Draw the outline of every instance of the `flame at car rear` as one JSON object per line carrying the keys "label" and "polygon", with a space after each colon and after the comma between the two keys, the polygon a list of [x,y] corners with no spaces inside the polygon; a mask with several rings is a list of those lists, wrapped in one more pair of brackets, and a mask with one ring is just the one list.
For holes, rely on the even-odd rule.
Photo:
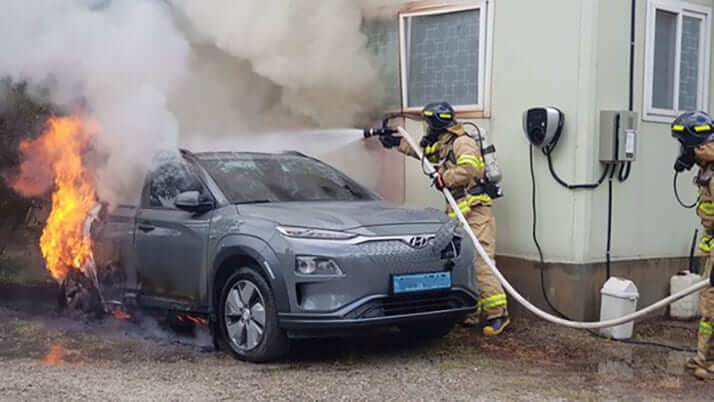
{"label": "flame at car rear", "polygon": [[47,267],[54,279],[60,283],[71,269],[83,270],[86,263],[91,255],[91,240],[83,236],[83,226],[97,199],[93,174],[85,165],[82,156],[91,138],[89,121],[78,116],[52,117],[48,119],[46,129],[39,138],[22,142],[19,147],[23,157],[19,175],[12,183],[13,188],[22,195],[35,196],[43,193],[49,185],[52,190],[52,208],[40,239],[40,248]]}

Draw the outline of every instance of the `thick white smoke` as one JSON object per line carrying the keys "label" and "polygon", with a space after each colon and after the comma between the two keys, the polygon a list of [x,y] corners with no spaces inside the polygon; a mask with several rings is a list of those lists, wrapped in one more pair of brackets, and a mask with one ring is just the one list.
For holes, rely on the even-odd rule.
{"label": "thick white smoke", "polygon": [[177,122],[167,108],[167,99],[180,84],[188,72],[189,44],[172,22],[169,10],[160,2],[144,0],[125,1],[3,0],[0,4],[0,77],[8,76],[15,82],[27,82],[32,90],[57,106],[72,108],[81,104],[99,126],[100,135],[96,138],[97,148],[108,156],[107,165],[98,171],[98,192],[103,199],[119,202],[134,201],[126,198],[137,194],[137,175],[145,171],[153,153],[160,149],[175,149],[179,134]]}
{"label": "thick white smoke", "polygon": [[327,127],[346,127],[363,120],[382,106],[384,91],[379,79],[376,57],[366,48],[367,38],[361,31],[363,11],[405,3],[405,0],[270,0],[266,2],[238,2],[230,0],[168,0],[175,8],[185,30],[197,51],[192,62],[192,72],[175,104],[188,134],[230,136],[276,129]]}
{"label": "thick white smoke", "polygon": [[132,202],[145,171],[157,150],[175,150],[180,143],[209,144],[218,136],[297,128],[349,126],[379,107],[382,96],[373,57],[366,47],[366,38],[360,31],[363,8],[404,3],[400,0],[270,0],[261,2],[226,0],[45,0],[41,1],[2,0],[0,6],[0,77],[8,76],[15,82],[26,81],[37,94],[60,106],[82,105],[99,125],[98,149],[109,158],[98,172],[100,197],[111,202]]}

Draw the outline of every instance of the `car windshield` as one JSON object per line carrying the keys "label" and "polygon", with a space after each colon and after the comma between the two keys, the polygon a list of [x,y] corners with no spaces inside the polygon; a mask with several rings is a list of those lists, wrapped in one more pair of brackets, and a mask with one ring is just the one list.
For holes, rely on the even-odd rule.
{"label": "car windshield", "polygon": [[375,200],[379,197],[330,166],[310,158],[298,155],[285,154],[221,153],[197,155],[201,164],[213,178],[230,202],[238,204],[274,202],[303,201],[354,201]]}

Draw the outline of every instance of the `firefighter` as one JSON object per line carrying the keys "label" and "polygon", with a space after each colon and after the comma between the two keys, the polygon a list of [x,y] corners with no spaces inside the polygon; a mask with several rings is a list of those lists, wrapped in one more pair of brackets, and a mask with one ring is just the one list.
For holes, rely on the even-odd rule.
{"label": "firefighter", "polygon": [[[699,199],[696,212],[700,219],[704,229],[704,234],[698,248],[699,254],[707,256],[703,277],[708,280],[712,273],[714,246],[714,182],[712,178],[714,171],[714,122],[705,112],[689,112],[678,117],[672,125],[672,135],[682,143],[681,153],[675,165],[675,169],[679,172],[690,168],[695,164],[699,166],[699,171],[696,177],[696,183],[699,189]],[[712,346],[712,342],[714,319],[714,287],[710,286],[701,291],[699,296],[701,319],[699,323],[697,353],[696,357],[689,360],[686,365],[687,369],[700,379],[714,380],[714,362]]]}
{"label": "firefighter", "polygon": [[[447,102],[427,105],[421,113],[426,125],[426,133],[420,143],[425,158],[431,163],[438,167],[438,173],[432,177],[433,184],[439,191],[447,187],[452,193],[471,228],[492,260],[495,256],[496,227],[492,207],[492,200],[486,192],[483,182],[486,165],[476,140],[467,133],[462,124],[455,121],[454,110]],[[476,281],[480,292],[479,311],[487,319],[482,332],[487,336],[499,336],[510,323],[507,307],[506,295],[497,278],[490,270],[484,260],[475,253],[474,262]],[[413,157],[417,154],[412,150],[407,141],[399,136],[383,135],[380,140],[385,148],[398,147],[399,151]],[[455,213],[447,206],[450,216],[455,217]],[[474,317],[468,317],[467,322],[472,321]]]}

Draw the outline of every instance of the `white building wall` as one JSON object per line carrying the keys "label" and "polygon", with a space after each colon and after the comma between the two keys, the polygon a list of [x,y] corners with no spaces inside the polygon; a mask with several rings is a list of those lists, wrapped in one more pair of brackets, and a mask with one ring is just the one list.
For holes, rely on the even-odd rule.
{"label": "white building wall", "polygon": [[[562,178],[571,183],[587,183],[595,181],[603,170],[598,160],[599,110],[628,109],[630,17],[630,0],[490,0],[494,14],[490,118],[477,121],[490,135],[498,150],[498,158],[504,174],[503,188],[506,196],[496,201],[495,208],[498,227],[498,254],[533,259],[538,258],[531,236],[531,189],[527,143],[522,132],[522,114],[528,107],[553,105],[565,112],[566,124],[560,143],[553,155],[555,167]],[[677,144],[670,136],[668,123],[654,123],[640,120],[638,160],[633,163],[631,176],[626,183],[614,182],[613,260],[621,260],[683,256],[687,255],[696,221],[693,211],[678,207],[672,192],[672,166],[677,153]],[[550,176],[544,156],[538,151],[535,156],[538,213],[538,235],[547,261],[573,263],[602,262],[605,258],[607,206],[607,182],[595,191],[569,191],[559,186]],[[442,207],[443,202],[424,177],[417,162],[409,161],[405,171],[405,198],[408,205]],[[644,77],[646,0],[637,0],[636,49],[634,107],[642,119]],[[685,198],[693,200],[694,193],[689,174],[680,177],[680,187]],[[407,127],[416,136],[422,136],[420,124],[408,122]],[[712,7],[712,0],[690,0],[694,3]]]}

